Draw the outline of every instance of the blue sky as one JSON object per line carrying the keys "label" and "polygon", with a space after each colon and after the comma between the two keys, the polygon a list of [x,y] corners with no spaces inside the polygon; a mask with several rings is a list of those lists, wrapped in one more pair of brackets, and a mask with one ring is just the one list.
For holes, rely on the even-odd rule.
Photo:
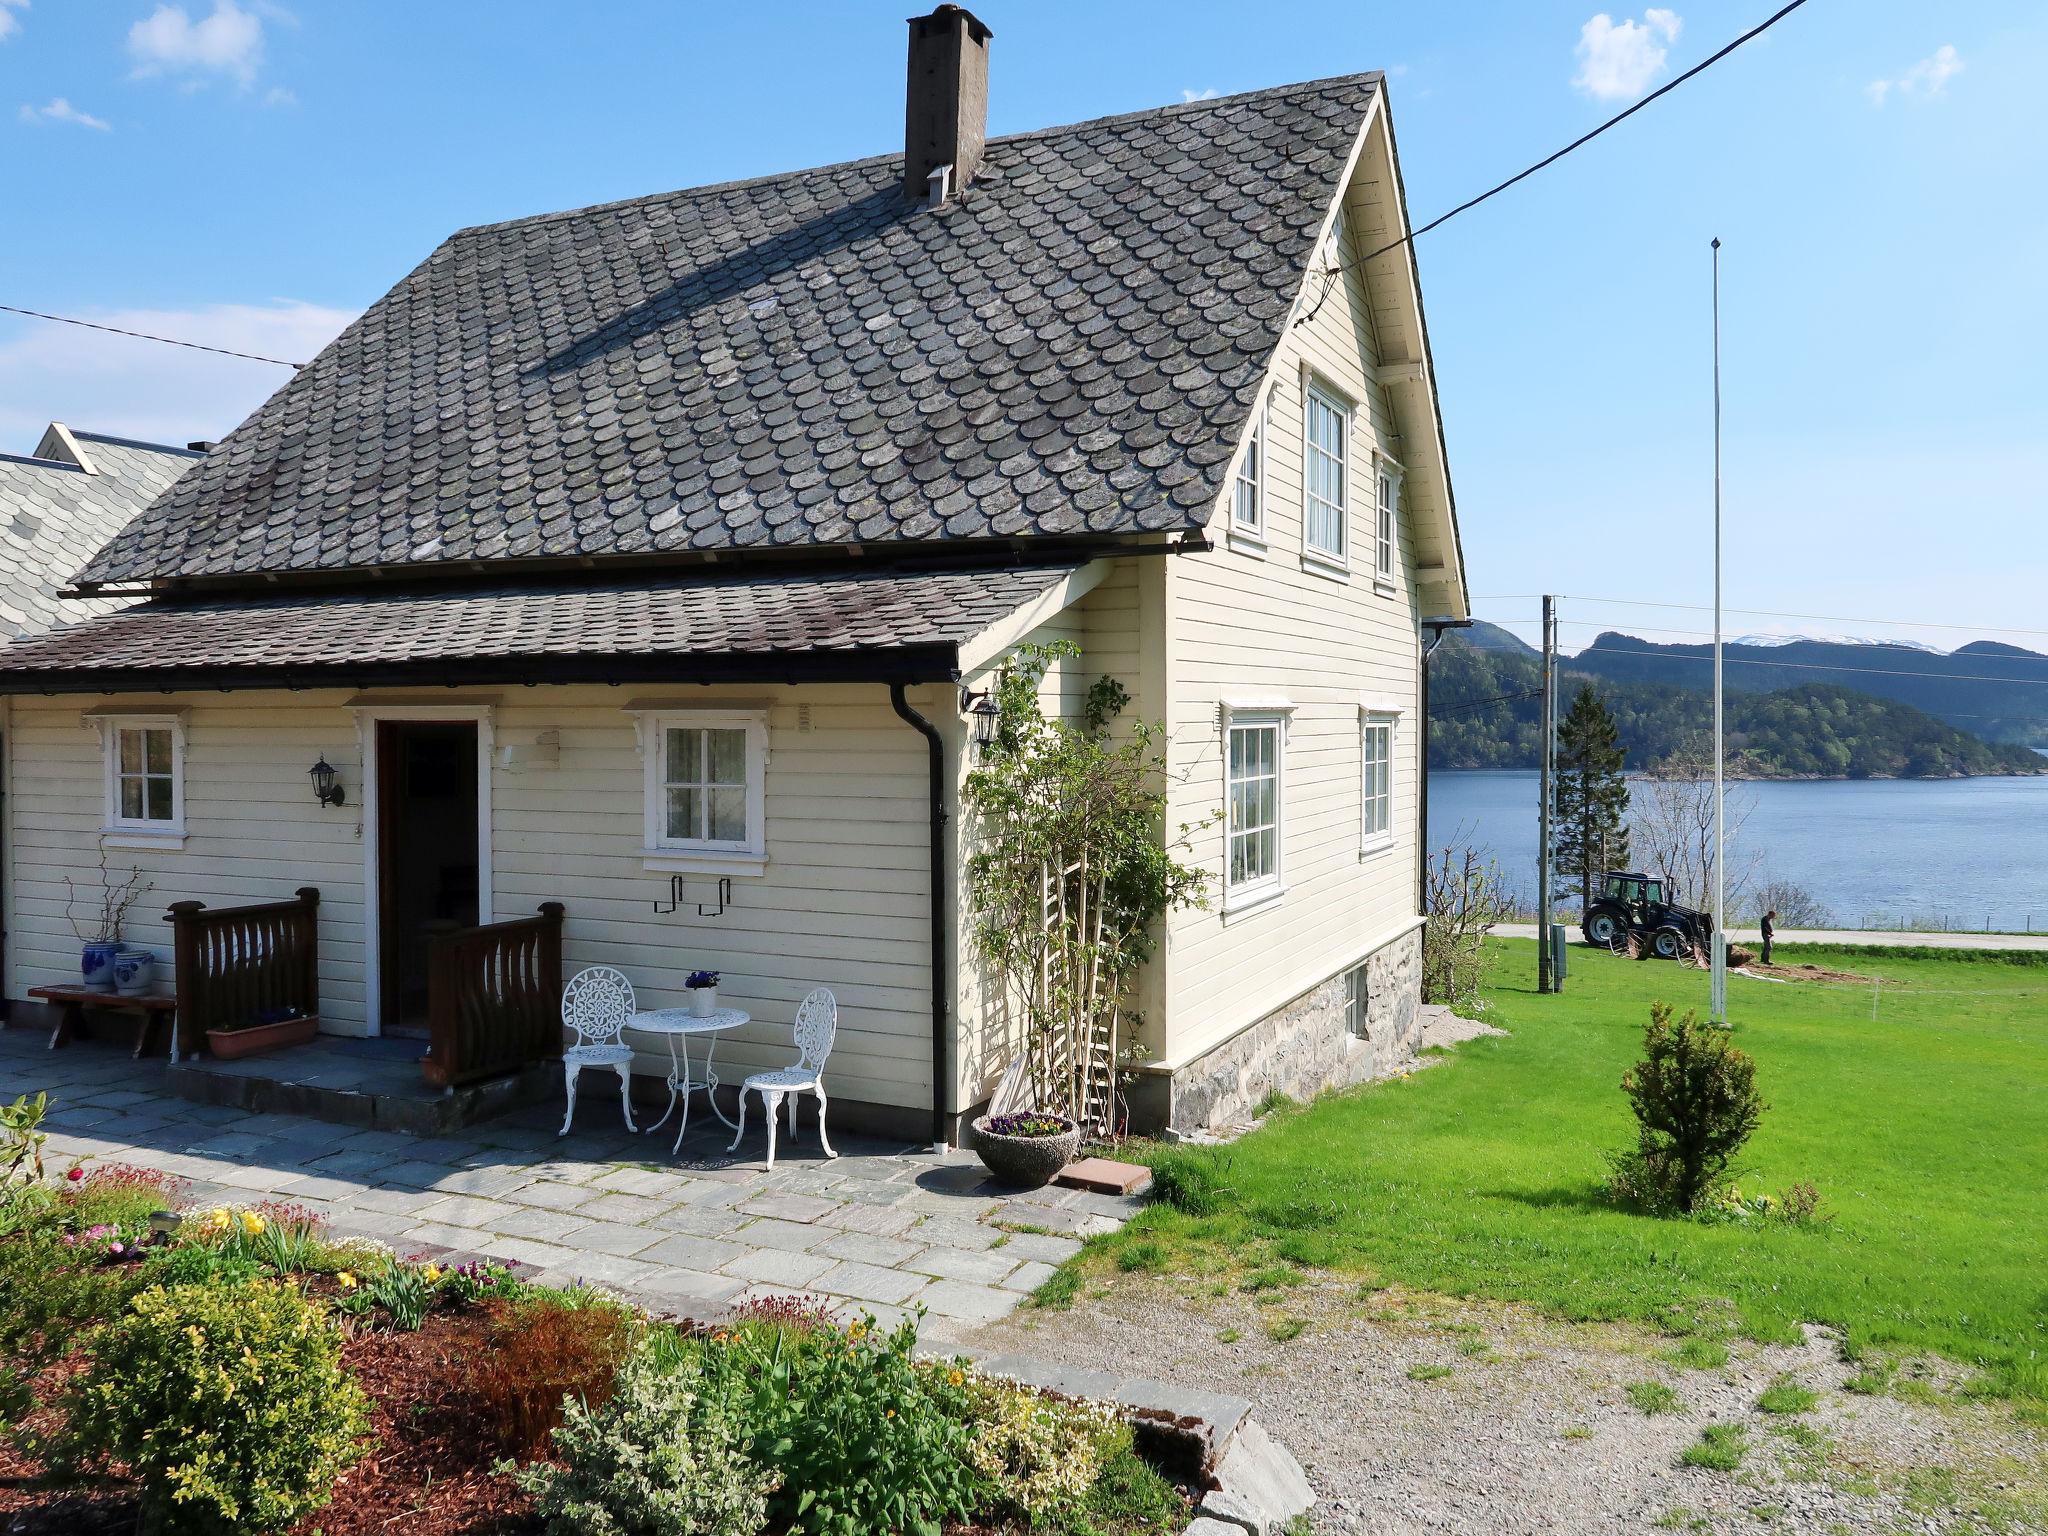
{"label": "blue sky", "polygon": [[[1813,0],[1770,34],[1564,163],[1420,241],[1420,259],[1471,581],[1482,615],[1532,617],[1536,591],[1700,604],[1709,598],[1708,238],[1723,237],[1730,605],[1813,614],[1977,625],[2048,650],[2048,206],[2047,9],[2030,0],[1933,7],[1904,0]],[[460,225],[888,151],[902,132],[903,0],[740,7],[669,3],[261,3],[257,0],[0,0],[0,301],[301,359]],[[1768,14],[1769,0],[1598,11],[1592,3],[1267,4],[1250,30],[1244,5],[989,1],[979,11],[995,30],[990,131],[1011,131],[1365,68],[1387,68],[1411,211],[1418,223],[1565,142]],[[27,450],[45,420],[179,441],[223,434],[277,384],[281,371],[0,316],[0,449]],[[1700,612],[1566,603],[1568,648],[1605,623],[1703,630]],[[1739,614],[1730,630],[1887,633],[1874,624]],[[1914,627],[1889,632],[1951,646],[1979,631]]]}

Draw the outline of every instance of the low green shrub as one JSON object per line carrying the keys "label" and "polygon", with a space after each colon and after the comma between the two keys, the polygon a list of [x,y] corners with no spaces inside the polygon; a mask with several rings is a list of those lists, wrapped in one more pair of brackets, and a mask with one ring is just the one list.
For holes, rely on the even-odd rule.
{"label": "low green shrub", "polygon": [[231,1285],[240,1284],[259,1277],[260,1266],[246,1254],[229,1252],[212,1245],[174,1243],[149,1251],[142,1267],[148,1284],[167,1286],[213,1283]]}
{"label": "low green shrub", "polygon": [[113,1163],[72,1170],[58,1196],[67,1222],[77,1232],[96,1226],[117,1226],[139,1234],[148,1231],[153,1214],[174,1209],[190,1189],[186,1181],[175,1176],[135,1166]]}
{"label": "low green shrub", "polygon": [[973,1430],[966,1449],[967,1461],[993,1489],[998,1510],[1035,1528],[1069,1519],[1081,1512],[1099,1479],[1106,1456],[1117,1448],[1115,1432],[1120,1426],[1112,1414],[1097,1405],[1058,1400],[1002,1383],[971,1378],[964,1383]]}
{"label": "low green shrub", "polygon": [[1613,1158],[1608,1179],[1609,1195],[1618,1203],[1654,1214],[1690,1214],[1702,1209],[1721,1185],[1730,1159],[1752,1133],[1766,1107],[1756,1089],[1754,1061],[1733,1045],[1727,1031],[1700,1022],[1691,1010],[1674,1020],[1670,1004],[1655,1002],[1643,1038],[1644,1057],[1624,1074],[1621,1085],[1639,1124],[1638,1146]]}
{"label": "low green shrub", "polygon": [[45,1220],[0,1240],[0,1429],[22,1437],[22,1423],[35,1404],[32,1388],[38,1377],[73,1351],[81,1335],[96,1325],[119,1316],[141,1284],[139,1265],[101,1263],[96,1252],[66,1245],[65,1234],[55,1220]]}
{"label": "low green shrub", "polygon": [[532,1495],[549,1536],[753,1536],[762,1529],[776,1475],[751,1461],[731,1398],[706,1391],[699,1357],[663,1360],[642,1349],[621,1368],[612,1397],[599,1408],[572,1399],[551,1438],[559,1466],[543,1460],[515,1473],[516,1481]]}
{"label": "low green shrub", "polygon": [[161,1536],[221,1536],[282,1530],[328,1501],[337,1476],[359,1456],[367,1421],[365,1397],[340,1363],[339,1337],[320,1306],[289,1284],[259,1280],[236,1285],[153,1287],[135,1297],[127,1314],[97,1330],[88,1341],[88,1367],[70,1392],[69,1416],[76,1454],[115,1458],[139,1478],[144,1519]]}
{"label": "low green shrub", "polygon": [[783,1481],[770,1498],[771,1526],[823,1536],[862,1536],[875,1531],[924,1531],[971,1513],[981,1490],[979,1475],[967,1459],[971,1428],[966,1374],[959,1367],[917,1362],[913,1357],[917,1326],[910,1320],[884,1336],[869,1319],[843,1330],[830,1326],[803,1328],[756,1324],[721,1333],[700,1344],[701,1369],[715,1396],[738,1405],[750,1437],[749,1453],[757,1464],[777,1468]]}

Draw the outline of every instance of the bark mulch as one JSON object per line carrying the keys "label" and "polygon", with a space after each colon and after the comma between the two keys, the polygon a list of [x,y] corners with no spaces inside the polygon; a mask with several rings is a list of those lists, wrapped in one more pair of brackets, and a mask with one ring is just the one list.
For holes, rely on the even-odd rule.
{"label": "bark mulch", "polygon": [[[417,1333],[356,1332],[344,1343],[343,1359],[372,1401],[371,1448],[337,1483],[332,1503],[301,1522],[293,1536],[527,1536],[540,1530],[528,1496],[490,1470],[500,1455],[493,1428],[464,1386],[467,1363],[485,1349],[486,1319],[474,1312],[430,1315]],[[42,1469],[0,1440],[0,1536],[133,1536],[138,1508],[130,1490],[119,1487],[87,1491],[38,1489],[33,1481]],[[78,1367],[76,1359],[54,1369],[40,1385],[47,1400]]]}

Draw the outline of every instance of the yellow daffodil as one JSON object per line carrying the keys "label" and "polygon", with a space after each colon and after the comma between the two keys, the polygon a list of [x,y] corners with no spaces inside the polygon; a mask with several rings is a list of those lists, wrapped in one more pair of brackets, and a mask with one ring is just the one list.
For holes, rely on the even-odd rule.
{"label": "yellow daffodil", "polygon": [[885,1418],[892,1419],[897,1416],[895,1411],[893,1408],[885,1411]]}
{"label": "yellow daffodil", "polygon": [[356,1288],[357,1284],[356,1277],[350,1271],[340,1271],[335,1277],[340,1287],[346,1290]]}
{"label": "yellow daffodil", "polygon": [[430,1284],[439,1282],[443,1273],[442,1269],[437,1264],[430,1264],[425,1267],[423,1274]]}
{"label": "yellow daffodil", "polygon": [[240,1222],[245,1233],[251,1237],[259,1235],[265,1230],[266,1223],[261,1215],[254,1211],[243,1211],[240,1215]]}
{"label": "yellow daffodil", "polygon": [[964,1373],[957,1367],[948,1372],[947,1380],[949,1384],[956,1387],[962,1385],[965,1379]]}

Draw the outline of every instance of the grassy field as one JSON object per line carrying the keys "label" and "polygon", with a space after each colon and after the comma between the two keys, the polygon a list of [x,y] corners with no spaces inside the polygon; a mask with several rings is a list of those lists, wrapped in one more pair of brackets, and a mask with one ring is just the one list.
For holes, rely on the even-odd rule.
{"label": "grassy field", "polygon": [[1501,940],[1491,947],[1486,1017],[1511,1034],[1469,1042],[1436,1068],[1276,1114],[1265,1127],[1226,1150],[1155,1150],[1151,1157],[1209,1163],[1221,1195],[1210,1215],[1156,1205],[1120,1234],[1091,1246],[1081,1264],[1135,1270],[1188,1269],[1252,1287],[1286,1285],[1295,1266],[1356,1272],[1368,1280],[1528,1302],[1570,1318],[1635,1319],[1678,1333],[1741,1332],[1763,1340],[1790,1339],[1801,1320],[1839,1327],[1855,1351],[1936,1352],[1982,1368],[1987,1388],[2048,1397],[2048,958],[1787,950],[1780,958],[1884,977],[1873,1023],[1871,986],[1730,980],[1730,1014],[1771,1109],[1737,1164],[1743,1190],[1779,1192],[1798,1179],[1816,1183],[1834,1220],[1820,1227],[1715,1224],[1627,1215],[1599,1196],[1606,1155],[1632,1142],[1634,1125],[1617,1081],[1636,1056],[1652,999],[1705,1006],[1704,973],[1575,949],[1567,993],[1552,999],[1533,994],[1533,943]]}

